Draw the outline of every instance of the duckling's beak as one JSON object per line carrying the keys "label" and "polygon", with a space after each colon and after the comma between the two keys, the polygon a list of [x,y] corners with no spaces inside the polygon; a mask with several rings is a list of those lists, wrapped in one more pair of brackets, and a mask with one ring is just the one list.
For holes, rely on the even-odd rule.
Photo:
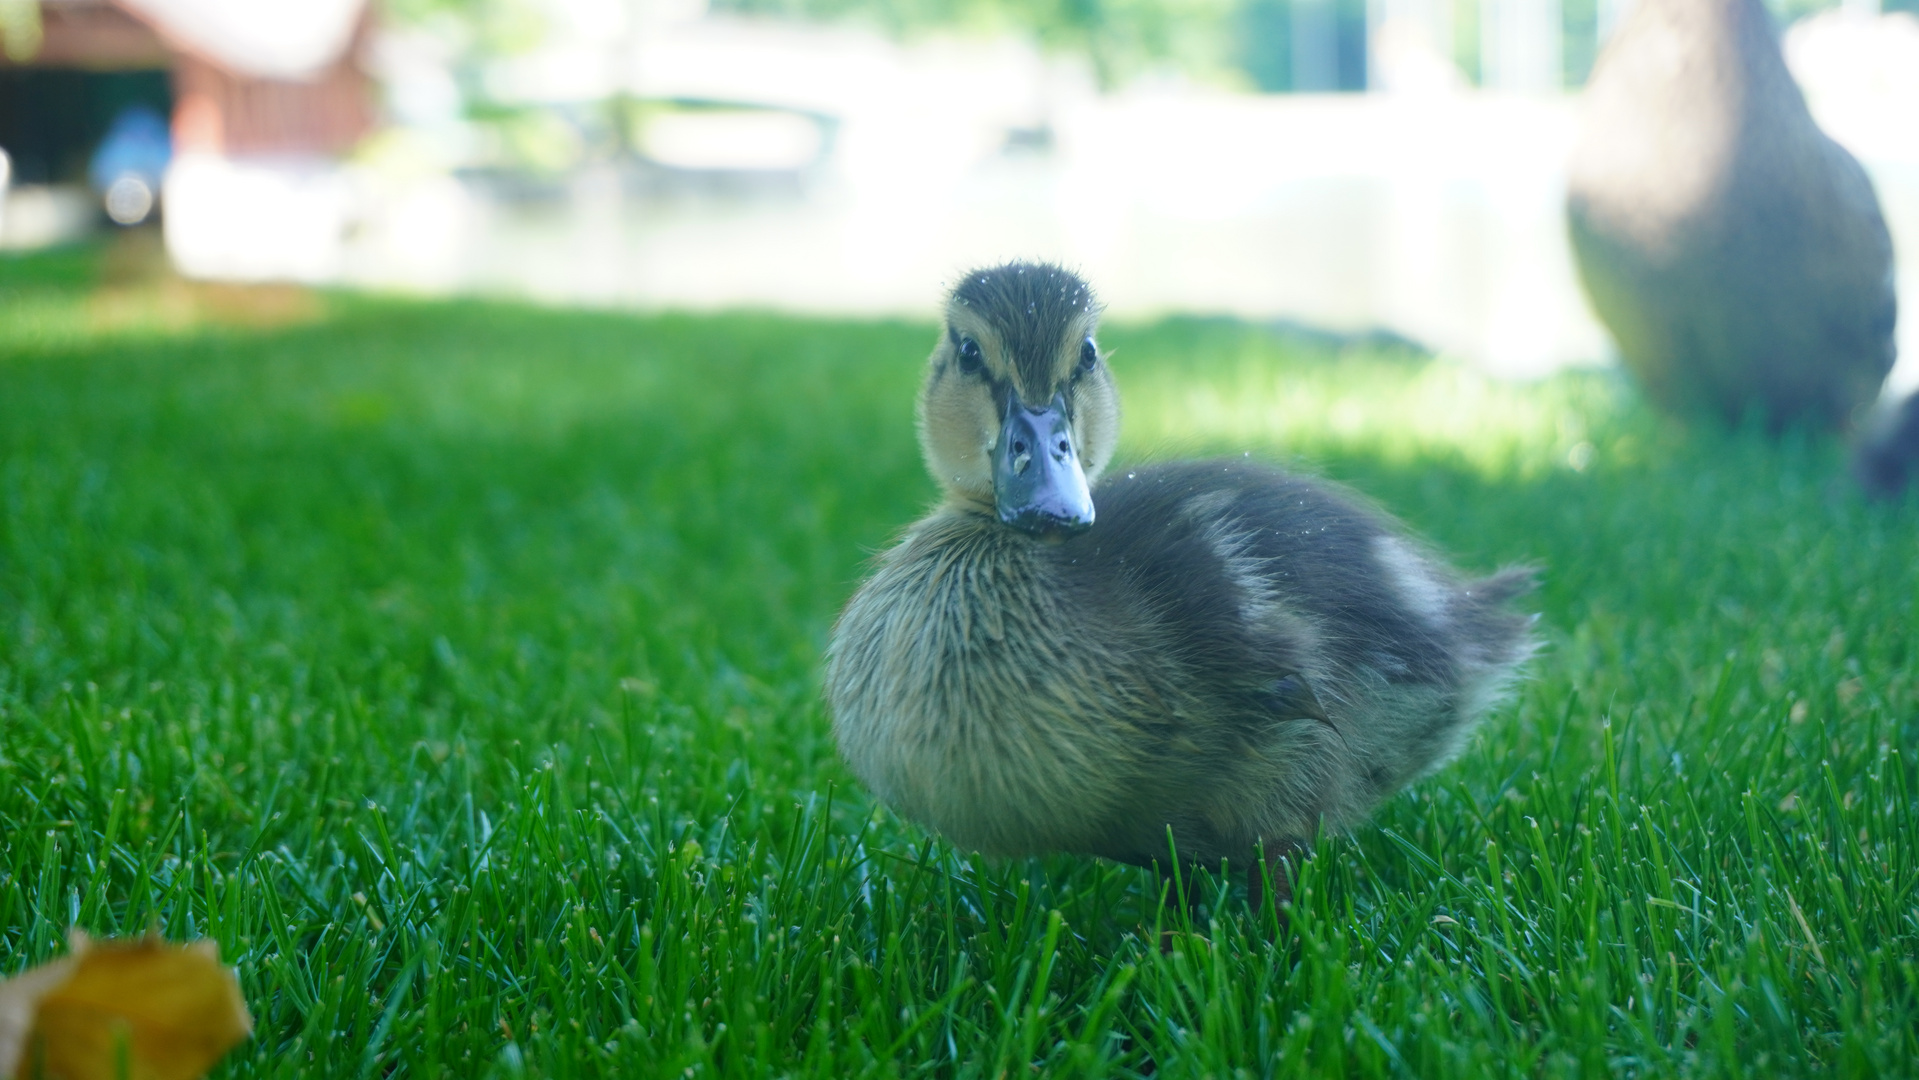
{"label": "duckling's beak", "polygon": [[1046,408],[1036,409],[1024,405],[1016,392],[1011,394],[997,445],[994,476],[995,503],[1000,521],[1033,533],[1055,530],[1078,531],[1094,523],[1094,507],[1073,439],[1063,392],[1056,395]]}

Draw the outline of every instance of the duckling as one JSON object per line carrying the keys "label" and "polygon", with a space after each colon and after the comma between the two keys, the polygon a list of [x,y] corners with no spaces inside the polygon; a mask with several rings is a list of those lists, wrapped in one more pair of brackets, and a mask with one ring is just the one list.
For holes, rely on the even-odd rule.
{"label": "duckling", "polygon": [[1569,165],[1567,211],[1576,266],[1594,309],[1616,340],[1622,360],[1658,403],[1678,410],[1703,410],[1733,421],[1756,409],[1774,429],[1799,420],[1842,428],[1877,394],[1894,358],[1895,297],[1891,238],[1870,179],[1855,158],[1819,129],[1785,63],[1770,17],[1759,0],[1641,0],[1600,56],[1586,91],[1583,129]]}
{"label": "duckling", "polygon": [[885,553],[839,617],[827,655],[826,689],[843,758],[884,803],[963,848],[1002,857],[1063,851],[1167,869],[1172,862],[1254,868],[1254,855],[1360,822],[1380,799],[1457,755],[1475,722],[1499,700],[1535,644],[1530,620],[1505,605],[1532,585],[1523,567],[1474,581],[1463,577],[1388,516],[1332,485],[1241,459],[1168,463],[1105,476],[1119,437],[1119,397],[1096,335],[1101,308],[1085,281],[1057,266],[1018,262],[967,274],[950,293],[919,401],[920,443],[943,500]]}

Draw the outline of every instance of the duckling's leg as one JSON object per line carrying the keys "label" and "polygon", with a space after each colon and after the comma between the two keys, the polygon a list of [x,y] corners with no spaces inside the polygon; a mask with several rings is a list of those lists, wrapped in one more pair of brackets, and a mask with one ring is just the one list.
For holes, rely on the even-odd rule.
{"label": "duckling's leg", "polygon": [[1184,931],[1182,927],[1190,927],[1197,912],[1197,901],[1194,863],[1170,864],[1155,860],[1144,864],[1154,872],[1159,893],[1160,952],[1171,953],[1175,943]]}
{"label": "duckling's leg", "polygon": [[1295,869],[1305,854],[1305,846],[1297,841],[1283,841],[1262,845],[1248,872],[1248,906],[1255,916],[1261,914],[1269,896],[1277,918],[1283,927],[1288,919],[1292,901]]}
{"label": "duckling's leg", "polygon": [[[1187,929],[1197,921],[1201,899],[1200,871],[1210,869],[1225,873],[1228,865],[1208,867],[1202,863],[1181,861],[1173,871],[1157,861],[1150,864],[1159,881],[1161,920],[1160,943],[1162,953],[1171,953],[1177,942],[1188,935],[1204,940],[1203,932]],[[1272,845],[1254,858],[1246,873],[1248,885],[1247,909],[1254,918],[1261,916],[1270,895],[1279,925],[1283,928],[1289,917],[1296,868],[1306,852],[1305,846],[1295,841]]]}

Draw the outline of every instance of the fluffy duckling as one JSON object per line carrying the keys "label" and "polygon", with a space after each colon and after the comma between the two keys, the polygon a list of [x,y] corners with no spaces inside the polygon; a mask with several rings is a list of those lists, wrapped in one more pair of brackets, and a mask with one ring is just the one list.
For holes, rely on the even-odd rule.
{"label": "fluffy duckling", "polygon": [[1250,857],[1362,819],[1381,798],[1452,757],[1534,648],[1530,619],[1506,610],[1505,601],[1531,587],[1530,571],[1512,569],[1482,580],[1466,580],[1385,515],[1331,485],[1240,460],[1185,462],[1139,468],[1102,480],[1119,436],[1118,394],[1094,335],[1100,309],[1086,283],[1056,266],[1016,263],[968,274],[952,292],[919,402],[921,446],[944,500],[884,555],[837,622],[828,656],[827,690],[844,759],[885,803],[964,848],[1005,857],[1059,851],[1167,866],[1169,829],[1181,863],[1254,865]]}

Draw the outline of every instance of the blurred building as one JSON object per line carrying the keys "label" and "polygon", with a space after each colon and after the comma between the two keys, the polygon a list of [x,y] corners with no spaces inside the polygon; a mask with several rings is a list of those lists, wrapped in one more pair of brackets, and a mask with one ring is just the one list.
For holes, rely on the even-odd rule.
{"label": "blurred building", "polygon": [[313,217],[341,219],[340,199],[324,193],[338,158],[374,129],[376,92],[359,59],[370,28],[364,0],[41,0],[8,5],[0,70],[0,143],[13,157],[16,189],[7,234],[59,234],[104,212],[120,223],[137,222],[161,205],[170,248],[184,269],[218,275],[239,271],[270,276],[324,277],[327,272]]}
{"label": "blurred building", "polygon": [[118,116],[129,109],[143,107],[163,117],[172,109],[165,46],[145,24],[108,4],[73,3],[52,5],[12,4],[0,11],[0,147],[11,157],[13,190],[1,235],[16,245],[34,246],[85,230],[102,212],[86,185],[90,158]]}

